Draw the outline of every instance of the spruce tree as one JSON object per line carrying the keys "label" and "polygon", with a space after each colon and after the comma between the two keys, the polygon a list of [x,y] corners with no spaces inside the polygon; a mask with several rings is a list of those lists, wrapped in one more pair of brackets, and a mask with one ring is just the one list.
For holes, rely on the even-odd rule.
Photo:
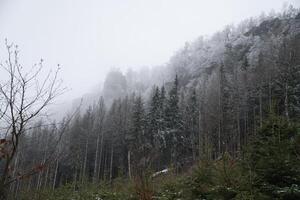
{"label": "spruce tree", "polygon": [[169,97],[167,101],[166,110],[166,128],[167,126],[166,139],[167,147],[169,148],[170,154],[171,163],[176,165],[182,149],[182,140],[183,138],[181,130],[182,130],[182,121],[179,106],[178,82],[178,76],[176,75],[173,85],[169,93]]}
{"label": "spruce tree", "polygon": [[132,121],[130,134],[131,136],[131,143],[134,166],[135,167],[140,169],[141,167],[145,167],[146,163],[147,158],[148,159],[150,148],[151,150],[151,144],[150,142],[151,140],[148,134],[146,134],[145,123],[146,125],[145,113],[143,101],[141,96],[137,96],[134,102],[131,121]]}
{"label": "spruce tree", "polygon": [[284,40],[279,50],[279,55],[276,80],[274,86],[274,91],[275,95],[278,105],[280,113],[285,116],[288,120],[300,117],[300,58],[299,54],[300,52],[299,43],[296,38],[290,38]]}
{"label": "spruce tree", "polygon": [[292,124],[288,122],[285,118],[276,116],[275,114],[270,114],[270,116],[264,123],[257,136],[253,138],[252,142],[250,144],[246,155],[248,155],[247,160],[248,160],[253,181],[252,182],[254,188],[256,188],[259,193],[271,199],[300,199],[300,171],[299,167],[300,163],[299,156],[299,149],[300,141],[299,130]]}
{"label": "spruce tree", "polygon": [[159,137],[161,138],[161,142],[163,139],[163,144],[165,147],[166,143],[165,140],[164,140],[166,128],[167,127],[166,110],[166,93],[165,88],[166,87],[162,86],[160,91],[159,108],[159,121],[158,119],[159,125]]}
{"label": "spruce tree", "polygon": [[150,105],[149,112],[147,117],[148,123],[148,127],[147,134],[149,134],[151,145],[154,146],[158,147],[159,145],[160,118],[160,91],[158,87],[155,87],[150,101]]}
{"label": "spruce tree", "polygon": [[187,102],[187,104],[185,110],[186,115],[185,118],[185,127],[187,136],[186,136],[188,140],[186,146],[190,148],[188,149],[191,149],[193,160],[195,160],[197,149],[196,151],[197,143],[197,135],[199,132],[199,107],[198,100],[195,88],[193,88],[189,95]]}
{"label": "spruce tree", "polygon": [[173,85],[169,93],[169,97],[167,101],[166,114],[167,123],[167,127],[169,130],[169,132],[175,132],[180,129],[182,124],[181,123],[179,107],[179,103],[178,84],[178,78],[176,74],[176,76]]}

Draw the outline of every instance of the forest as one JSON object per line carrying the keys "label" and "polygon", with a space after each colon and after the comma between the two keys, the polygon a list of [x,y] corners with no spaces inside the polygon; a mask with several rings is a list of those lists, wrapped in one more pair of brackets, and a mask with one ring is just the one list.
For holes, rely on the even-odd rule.
{"label": "forest", "polygon": [[32,71],[23,74],[18,59],[18,47],[6,43],[8,58],[3,66],[10,78],[0,82],[0,120],[1,130],[0,151],[0,187],[1,199],[44,199],[143,200],[220,200],[263,200],[274,199],[295,200],[300,199],[300,39],[300,9],[291,7],[283,11],[245,20],[235,26],[229,26],[209,37],[200,37],[195,41],[187,43],[171,57],[167,64],[149,69],[122,71],[114,69],[108,73],[102,90],[86,104],[79,100],[74,103],[74,109],[61,120],[50,120],[39,113],[56,97],[65,91],[57,77],[59,70],[48,75],[38,85],[37,80],[43,61]]}

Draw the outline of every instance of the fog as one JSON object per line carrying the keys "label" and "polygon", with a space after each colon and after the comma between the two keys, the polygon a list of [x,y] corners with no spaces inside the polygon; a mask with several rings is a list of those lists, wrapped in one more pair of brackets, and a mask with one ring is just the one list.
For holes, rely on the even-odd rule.
{"label": "fog", "polygon": [[280,10],[285,2],[298,6],[300,5],[300,1],[266,0],[212,0],[208,1],[194,0],[153,0],[149,1],[135,0],[52,0],[44,1],[36,0],[0,0],[0,60],[3,61],[6,57],[4,42],[5,38],[19,46],[21,53],[21,62],[25,66],[29,66],[43,58],[47,68],[52,68],[60,64],[62,69],[60,75],[65,84],[71,90],[63,97],[70,99],[76,98],[95,89],[99,89],[107,72],[112,68],[118,68],[125,72],[128,68],[137,69],[146,66],[154,66],[166,63],[178,48],[182,47],[186,41],[191,41],[202,35],[207,36],[229,24],[234,24],[246,18],[259,15],[263,12],[268,13],[274,10]]}

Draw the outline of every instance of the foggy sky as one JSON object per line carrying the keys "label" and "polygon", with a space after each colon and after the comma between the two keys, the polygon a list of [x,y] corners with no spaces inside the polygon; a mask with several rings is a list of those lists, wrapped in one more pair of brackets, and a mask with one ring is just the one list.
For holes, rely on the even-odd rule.
{"label": "foggy sky", "polygon": [[64,80],[65,86],[72,89],[67,95],[68,98],[74,98],[88,92],[100,83],[111,67],[119,68],[125,71],[129,67],[136,69],[140,67],[158,65],[166,63],[176,50],[182,47],[186,41],[191,41],[202,35],[209,35],[221,29],[226,25],[237,22],[250,17],[260,15],[263,11],[267,13],[273,9],[277,11],[281,9],[284,1],[300,7],[300,0],[285,1],[281,0],[159,0],[35,0],[0,0],[0,61],[4,60],[6,56],[4,50],[4,38],[19,45],[21,52],[22,63],[27,66],[36,62],[43,57],[46,67],[50,68],[60,64],[62,68],[61,76]]}

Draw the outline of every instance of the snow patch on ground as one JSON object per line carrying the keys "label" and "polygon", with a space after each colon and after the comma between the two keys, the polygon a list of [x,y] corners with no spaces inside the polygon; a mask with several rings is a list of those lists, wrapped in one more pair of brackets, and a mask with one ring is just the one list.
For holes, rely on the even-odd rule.
{"label": "snow patch on ground", "polygon": [[167,173],[169,170],[170,169],[163,169],[163,170],[156,172],[151,176],[153,178],[159,175]]}

